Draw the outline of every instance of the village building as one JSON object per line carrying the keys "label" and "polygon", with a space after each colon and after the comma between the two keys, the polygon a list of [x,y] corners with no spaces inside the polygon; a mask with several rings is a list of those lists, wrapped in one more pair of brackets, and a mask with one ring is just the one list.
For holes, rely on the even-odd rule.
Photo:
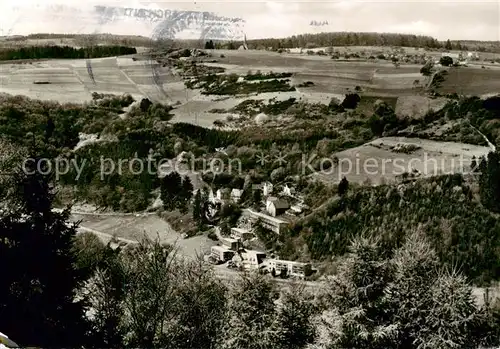
{"label": "village building", "polygon": [[229,200],[231,196],[231,192],[230,189],[226,188],[221,188],[223,189],[218,189],[216,193],[216,199],[220,201],[227,201]]}
{"label": "village building", "polygon": [[285,184],[282,190],[282,194],[283,196],[287,196],[292,197],[294,194],[295,196],[295,188],[291,187],[290,187],[286,184]]}
{"label": "village building", "polygon": [[231,229],[231,238],[242,241],[246,241],[252,239],[254,236],[254,234],[248,230],[246,229],[238,228],[234,227],[232,228]]}
{"label": "village building", "polygon": [[263,196],[266,197],[272,194],[273,190],[273,186],[272,183],[268,182],[265,182],[262,184]]}
{"label": "village building", "polygon": [[240,247],[240,240],[232,238],[223,238],[221,242],[226,248],[232,251],[238,251]]}
{"label": "village building", "polygon": [[282,199],[278,199],[277,197],[268,197],[267,201],[266,202],[266,211],[273,217],[275,217],[285,213],[289,208],[290,207],[287,201]]}
{"label": "village building", "polygon": [[263,227],[272,231],[277,234],[280,234],[283,229],[288,226],[289,222],[282,219],[270,216],[269,215],[254,211],[250,209],[246,209],[242,212],[244,216],[249,217],[253,222],[260,221]]}
{"label": "village building", "polygon": [[240,201],[242,194],[242,190],[240,189],[232,189],[230,196],[232,201],[236,203],[238,203]]}
{"label": "village building", "polygon": [[216,262],[223,263],[231,259],[234,255],[234,251],[230,250],[228,247],[223,245],[224,246],[212,246],[211,249],[211,255],[210,255]]}
{"label": "village building", "polygon": [[274,259],[270,259],[266,261],[266,267],[268,271],[274,275],[282,275],[282,273],[286,273],[287,276],[292,276],[302,278],[309,276],[312,272],[312,267],[310,263],[304,263],[300,262],[283,260]]}
{"label": "village building", "polygon": [[266,257],[266,254],[262,252],[249,250],[242,253],[242,262],[243,268],[248,269],[258,269],[265,266],[264,262]]}

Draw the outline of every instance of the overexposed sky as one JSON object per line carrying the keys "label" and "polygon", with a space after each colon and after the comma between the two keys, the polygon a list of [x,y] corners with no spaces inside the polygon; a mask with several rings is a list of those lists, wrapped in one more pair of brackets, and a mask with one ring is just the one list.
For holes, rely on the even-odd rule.
{"label": "overexposed sky", "polygon": [[[330,1],[241,1],[237,0],[201,1],[161,1],[105,0],[101,1],[75,0],[0,0],[0,35],[28,34],[37,32],[64,33],[87,33],[110,32],[116,34],[133,34],[150,36],[156,24],[141,20],[120,19],[108,24],[99,23],[94,9],[95,5],[122,7],[178,10],[207,11],[223,16],[243,18],[245,21],[244,30],[248,38],[282,37],[296,34],[335,31],[379,32],[392,32],[429,35],[441,40],[500,40],[500,0],[478,1],[443,1],[376,1],[370,0],[356,1],[352,0]],[[328,21],[328,26],[315,27],[310,25],[311,21]]]}

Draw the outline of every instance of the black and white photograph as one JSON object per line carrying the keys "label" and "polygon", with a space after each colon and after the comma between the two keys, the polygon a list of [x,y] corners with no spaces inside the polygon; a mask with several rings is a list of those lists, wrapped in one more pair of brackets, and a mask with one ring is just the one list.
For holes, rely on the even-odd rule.
{"label": "black and white photograph", "polygon": [[223,349],[500,349],[500,20],[500,2],[464,0],[408,1],[341,0],[261,1],[2,0],[0,12],[0,348]]}

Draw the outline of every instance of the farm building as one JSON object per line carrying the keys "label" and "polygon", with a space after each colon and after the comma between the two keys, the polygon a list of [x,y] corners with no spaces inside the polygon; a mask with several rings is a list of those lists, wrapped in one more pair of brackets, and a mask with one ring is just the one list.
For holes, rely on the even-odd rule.
{"label": "farm building", "polygon": [[301,277],[302,278],[308,276],[312,273],[312,268],[310,263],[304,263],[292,261],[273,259],[266,260],[266,264],[268,271],[276,275],[279,275],[285,271],[286,275],[293,276]]}
{"label": "farm building", "polygon": [[303,49],[301,48],[292,48],[288,51],[290,51],[290,53],[299,54],[303,53]]}
{"label": "farm building", "polygon": [[256,212],[250,209],[243,210],[243,214],[248,217],[254,221],[260,220],[263,226],[268,229],[278,234],[289,224],[287,221],[267,215],[262,213]]}
{"label": "farm building", "polygon": [[231,228],[231,238],[238,240],[245,241],[250,239],[254,237],[254,234],[246,229],[239,228],[233,227],[235,228]]}

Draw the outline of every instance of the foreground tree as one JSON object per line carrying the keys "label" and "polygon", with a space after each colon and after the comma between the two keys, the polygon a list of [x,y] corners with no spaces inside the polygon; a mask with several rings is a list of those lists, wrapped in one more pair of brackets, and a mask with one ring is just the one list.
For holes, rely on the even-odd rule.
{"label": "foreground tree", "polygon": [[456,272],[449,272],[441,266],[437,255],[421,232],[417,231],[408,237],[402,247],[397,250],[392,258],[388,259],[376,240],[359,238],[354,241],[349,255],[339,266],[338,274],[334,277],[324,298],[324,310],[320,317],[316,319],[321,333],[327,333],[319,338],[317,344],[327,348],[419,348],[476,348],[480,345],[497,345],[498,339],[495,335],[498,331],[493,324],[495,317],[494,312],[478,308],[475,304],[471,287],[467,283],[465,277]]}
{"label": "foreground tree", "polygon": [[180,281],[176,296],[176,318],[169,328],[170,335],[170,347],[181,349],[216,349],[222,335],[222,329],[226,322],[227,306],[227,287],[218,279],[217,279],[211,266],[207,265],[202,258],[197,258],[192,261],[185,261],[180,268]]}
{"label": "foreground tree", "polygon": [[397,250],[392,261],[394,268],[394,281],[387,290],[394,313],[393,321],[397,324],[399,336],[398,343],[405,348],[476,348],[489,331],[487,326],[482,326],[487,323],[485,312],[476,306],[471,288],[464,276],[455,271],[449,271],[441,267],[437,254],[431,247],[424,234],[418,231],[409,236],[402,247]]}
{"label": "foreground tree", "polygon": [[[24,346],[53,347],[74,347],[84,343],[85,325],[83,314],[83,302],[76,300],[75,293],[83,280],[83,274],[74,268],[75,258],[71,250],[73,239],[76,233],[76,224],[68,224],[69,211],[53,212],[52,205],[55,194],[51,185],[52,179],[50,175],[44,175],[46,168],[35,157],[33,162],[27,162],[25,171],[18,169],[12,185],[13,192],[5,209],[0,217],[0,265],[4,266],[0,280],[0,329]],[[39,164],[40,171],[35,167]]]}
{"label": "foreground tree", "polygon": [[212,349],[220,339],[226,315],[227,289],[221,281],[216,278],[211,267],[199,258],[189,261],[177,256],[175,248],[169,245],[162,245],[158,239],[153,241],[145,238],[140,243],[120,249],[106,248],[108,252],[85,289],[85,293],[92,306],[92,314],[91,318],[94,346],[125,347],[146,347],[181,348],[190,349],[201,348]]}
{"label": "foreground tree", "polygon": [[100,255],[95,256],[97,260],[97,265],[92,276],[86,284],[82,292],[89,303],[90,321],[92,328],[92,343],[96,346],[103,345],[107,347],[122,347],[124,344],[124,338],[125,334],[123,321],[124,317],[124,308],[122,304],[125,298],[125,289],[123,286],[126,280],[121,255],[121,248],[112,248],[110,243],[106,246],[102,245],[102,251]]}
{"label": "foreground tree", "polygon": [[329,334],[320,338],[321,345],[331,348],[391,348],[397,332],[384,310],[387,305],[384,292],[390,280],[390,264],[384,259],[382,251],[376,240],[365,238],[358,238],[351,246],[350,253],[339,267],[337,275],[331,279],[326,292],[323,296],[323,303],[324,311],[320,318],[320,330]]}
{"label": "foreground tree", "polygon": [[283,349],[299,349],[304,348],[309,344],[313,343],[316,337],[316,329],[315,324],[311,321],[313,316],[317,310],[313,296],[305,292],[304,285],[299,283],[291,286],[290,290],[283,291],[278,308],[276,316],[275,324],[277,335],[277,347]]}
{"label": "foreground tree", "polygon": [[275,348],[278,340],[278,334],[273,325],[275,318],[275,306],[274,301],[277,296],[277,293],[271,281],[265,279],[256,273],[243,275],[236,286],[236,289],[231,296],[231,300],[229,305],[228,318],[224,331],[224,336],[219,348],[226,349],[254,349]]}
{"label": "foreground tree", "polygon": [[126,333],[125,345],[135,347],[146,347],[150,348],[163,346],[168,340],[167,324],[175,319],[175,305],[173,301],[178,281],[176,272],[178,262],[175,257],[175,252],[172,246],[162,245],[157,241],[151,241],[145,238],[141,243],[128,249],[124,257],[124,266],[125,280],[124,291],[126,295],[123,304],[125,317],[123,321]]}

